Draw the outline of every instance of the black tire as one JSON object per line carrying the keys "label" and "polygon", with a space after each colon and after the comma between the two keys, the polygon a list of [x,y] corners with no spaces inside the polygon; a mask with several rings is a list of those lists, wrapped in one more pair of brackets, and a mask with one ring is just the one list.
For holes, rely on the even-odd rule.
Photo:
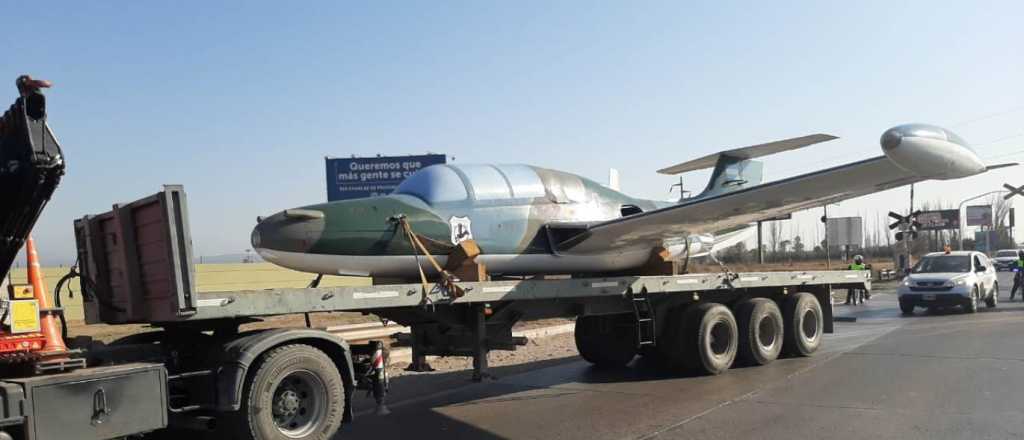
{"label": "black tire", "polygon": [[754,298],[741,302],[736,308],[737,312],[738,336],[738,361],[744,365],[766,365],[778,358],[783,345],[784,329],[782,313],[774,301],[764,298]]}
{"label": "black tire", "polygon": [[599,315],[581,316],[576,320],[575,329],[575,340],[578,351],[583,358],[596,366],[606,368],[620,368],[630,363],[637,354],[636,320],[632,314],[617,314],[615,315]]}
{"label": "black tire", "polygon": [[665,351],[672,357],[673,363],[676,367],[684,370],[716,375],[728,370],[734,363],[738,347],[738,329],[735,318],[729,308],[717,303],[703,303],[686,308],[682,318],[673,325],[670,341],[673,349]]}
{"label": "black tire", "polygon": [[820,304],[812,294],[804,292],[799,292],[786,299],[783,305],[783,317],[785,326],[783,352],[789,355],[798,356],[811,356],[821,345],[823,329],[823,316]]}
{"label": "black tire", "polygon": [[992,290],[989,296],[985,301],[988,308],[994,308],[998,305],[999,289],[998,283],[994,283]]}
{"label": "black tire", "polygon": [[970,314],[976,313],[978,309],[978,302],[980,293],[980,289],[976,286],[975,286],[971,294],[969,299],[963,306],[964,312]]}
{"label": "black tire", "polygon": [[664,338],[658,339],[658,345],[654,347],[646,346],[639,349],[639,354],[644,360],[646,362],[658,368],[664,368],[668,369],[672,368],[672,362],[671,357],[666,354],[662,346],[667,342]]}
{"label": "black tire", "polygon": [[915,306],[905,301],[899,301],[899,307],[903,315],[912,315],[914,311]]}
{"label": "black tire", "polygon": [[232,437],[238,439],[269,440],[292,440],[296,439],[329,440],[335,435],[342,422],[345,406],[344,382],[335,364],[324,352],[306,344],[294,344],[277,347],[265,353],[250,370],[244,389],[242,405],[231,424]]}

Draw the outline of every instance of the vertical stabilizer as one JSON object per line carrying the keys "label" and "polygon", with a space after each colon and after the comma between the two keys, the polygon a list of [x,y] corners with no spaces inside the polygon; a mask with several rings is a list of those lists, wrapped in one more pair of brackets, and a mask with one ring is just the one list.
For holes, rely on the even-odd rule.
{"label": "vertical stabilizer", "polygon": [[614,168],[609,168],[608,184],[607,186],[611,189],[617,191],[621,191],[620,186],[620,180],[619,171]]}
{"label": "vertical stabilizer", "polygon": [[721,155],[716,164],[710,180],[706,188],[695,198],[702,198],[711,197],[735,191],[760,184],[762,180],[763,163],[759,161],[735,158],[730,156]]}

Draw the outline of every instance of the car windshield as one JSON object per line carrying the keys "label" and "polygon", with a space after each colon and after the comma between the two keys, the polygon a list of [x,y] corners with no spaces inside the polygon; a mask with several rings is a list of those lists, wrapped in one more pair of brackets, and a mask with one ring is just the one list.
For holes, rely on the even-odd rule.
{"label": "car windshield", "polygon": [[923,257],[912,270],[913,273],[948,273],[952,272],[959,273],[970,272],[970,257],[965,255],[945,255],[941,256]]}
{"label": "car windshield", "polygon": [[997,258],[1002,257],[1016,257],[1017,255],[1017,251],[1013,250],[1002,250],[998,252],[997,252],[996,256]]}

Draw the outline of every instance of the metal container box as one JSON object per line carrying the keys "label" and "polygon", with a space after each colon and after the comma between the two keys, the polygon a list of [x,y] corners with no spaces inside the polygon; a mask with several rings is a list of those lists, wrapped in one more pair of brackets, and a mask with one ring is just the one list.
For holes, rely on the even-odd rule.
{"label": "metal container box", "polygon": [[25,429],[27,440],[97,440],[115,438],[164,428],[167,424],[167,376],[165,368],[159,364],[134,363],[122,365],[81,369],[66,373],[5,380],[4,385],[20,385],[24,391],[25,407]]}

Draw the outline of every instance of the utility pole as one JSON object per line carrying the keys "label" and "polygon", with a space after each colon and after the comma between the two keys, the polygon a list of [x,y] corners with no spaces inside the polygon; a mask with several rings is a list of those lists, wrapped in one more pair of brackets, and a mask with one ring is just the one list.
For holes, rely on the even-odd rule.
{"label": "utility pole", "polygon": [[758,257],[758,263],[763,265],[764,263],[763,241],[762,234],[762,221],[757,221],[757,235]]}
{"label": "utility pole", "polygon": [[[911,251],[911,241],[913,240],[912,235],[904,238],[906,258],[905,259],[906,265],[904,269],[908,271],[913,265],[911,260],[912,256]],[[914,210],[914,184],[910,184],[910,204],[908,218],[913,214]]]}

